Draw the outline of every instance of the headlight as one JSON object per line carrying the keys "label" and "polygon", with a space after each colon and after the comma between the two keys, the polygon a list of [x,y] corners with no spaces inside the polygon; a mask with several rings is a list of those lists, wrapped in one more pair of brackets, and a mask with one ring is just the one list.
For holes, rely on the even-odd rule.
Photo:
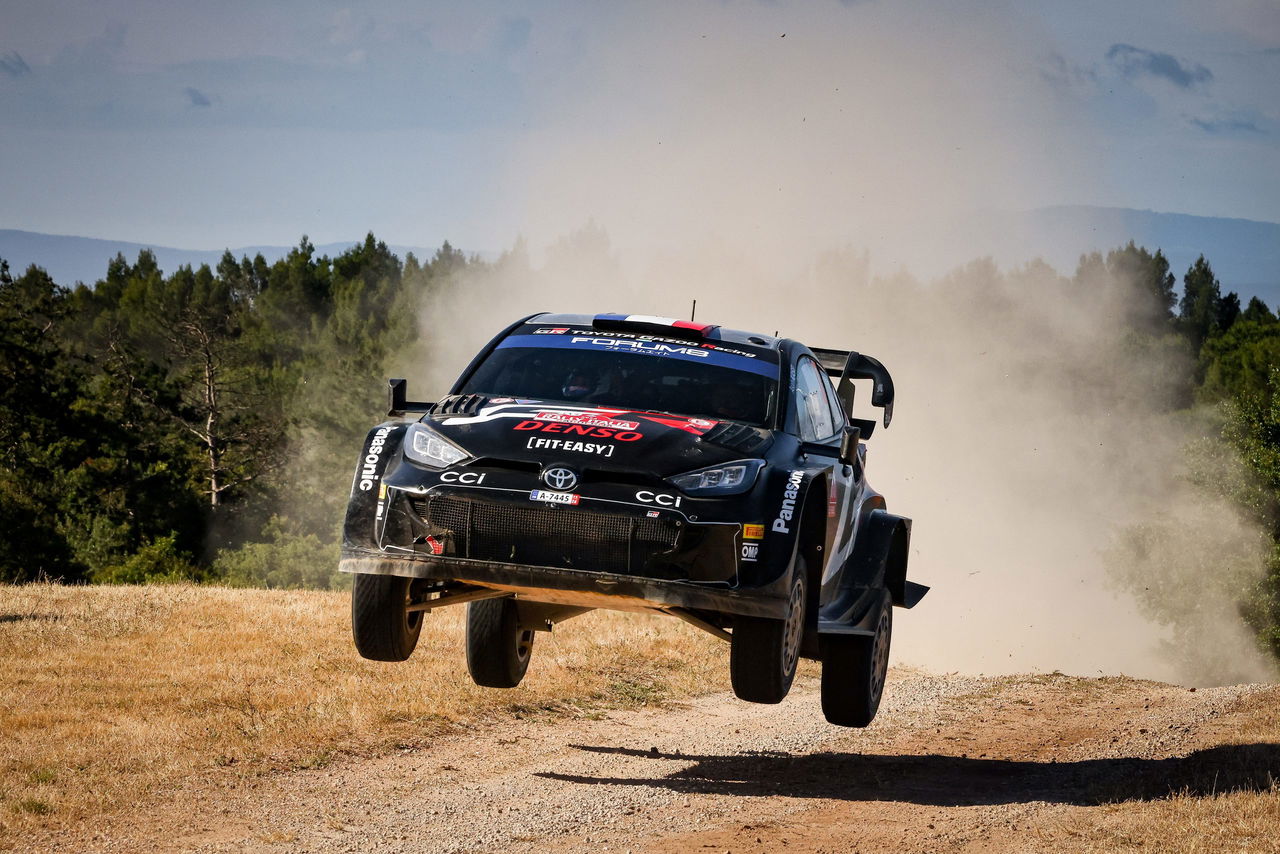
{"label": "headlight", "polygon": [[443,469],[470,458],[469,454],[424,424],[419,423],[411,426],[403,446],[406,457],[415,462],[434,469]]}
{"label": "headlight", "polygon": [[753,486],[760,470],[764,465],[764,460],[755,459],[738,461],[674,476],[666,479],[683,492],[690,495],[730,495],[745,492]]}

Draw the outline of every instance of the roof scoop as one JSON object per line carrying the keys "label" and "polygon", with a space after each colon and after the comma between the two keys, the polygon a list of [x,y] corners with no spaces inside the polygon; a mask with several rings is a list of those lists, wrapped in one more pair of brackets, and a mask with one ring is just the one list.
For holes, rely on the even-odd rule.
{"label": "roof scoop", "polygon": [[718,326],[662,317],[642,315],[600,314],[594,317],[592,323],[593,328],[605,331],[619,331],[642,332],[673,338],[696,341],[712,337]]}

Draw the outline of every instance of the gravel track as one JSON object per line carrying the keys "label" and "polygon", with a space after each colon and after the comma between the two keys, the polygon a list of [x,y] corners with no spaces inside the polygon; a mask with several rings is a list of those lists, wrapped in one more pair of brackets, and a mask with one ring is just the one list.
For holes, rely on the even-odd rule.
{"label": "gravel track", "polygon": [[1027,829],[1120,788],[1120,796],[1144,796],[1180,756],[1203,744],[1207,733],[1259,685],[1197,690],[1127,679],[1084,680],[1060,676],[981,678],[894,670],[878,720],[865,731],[830,727],[821,717],[815,679],[801,679],[783,704],[758,707],[718,693],[675,708],[612,713],[600,720],[533,719],[502,722],[383,758],[356,760],[244,782],[238,789],[193,785],[110,823],[46,843],[51,850],[239,852],[243,851],[392,852],[767,851],[881,850],[1027,850]]}

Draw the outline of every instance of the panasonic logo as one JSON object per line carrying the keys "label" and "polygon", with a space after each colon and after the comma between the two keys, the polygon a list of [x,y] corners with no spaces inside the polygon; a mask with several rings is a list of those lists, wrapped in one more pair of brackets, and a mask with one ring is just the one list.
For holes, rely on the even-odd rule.
{"label": "panasonic logo", "polygon": [[375,433],[371,441],[360,471],[359,490],[368,492],[372,489],[379,476],[377,472],[378,464],[385,445],[385,441],[389,431],[389,427],[381,427]]}
{"label": "panasonic logo", "polygon": [[784,490],[782,504],[777,518],[772,522],[772,530],[781,533],[789,533],[790,529],[786,523],[790,522],[793,518],[800,485],[803,479],[803,471],[792,471],[789,476]]}

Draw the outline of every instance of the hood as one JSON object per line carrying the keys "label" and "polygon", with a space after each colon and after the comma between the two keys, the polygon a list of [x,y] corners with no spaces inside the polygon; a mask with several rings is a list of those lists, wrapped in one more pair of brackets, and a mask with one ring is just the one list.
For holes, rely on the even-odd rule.
{"label": "hood", "polygon": [[[470,414],[452,415],[436,411],[422,420],[475,457],[535,463],[563,463],[589,468],[665,477],[733,460],[760,456],[768,433],[735,423],[668,414],[512,399],[491,399]],[[745,429],[756,440],[750,454],[741,440],[724,444],[713,440],[728,433],[739,438]]]}

